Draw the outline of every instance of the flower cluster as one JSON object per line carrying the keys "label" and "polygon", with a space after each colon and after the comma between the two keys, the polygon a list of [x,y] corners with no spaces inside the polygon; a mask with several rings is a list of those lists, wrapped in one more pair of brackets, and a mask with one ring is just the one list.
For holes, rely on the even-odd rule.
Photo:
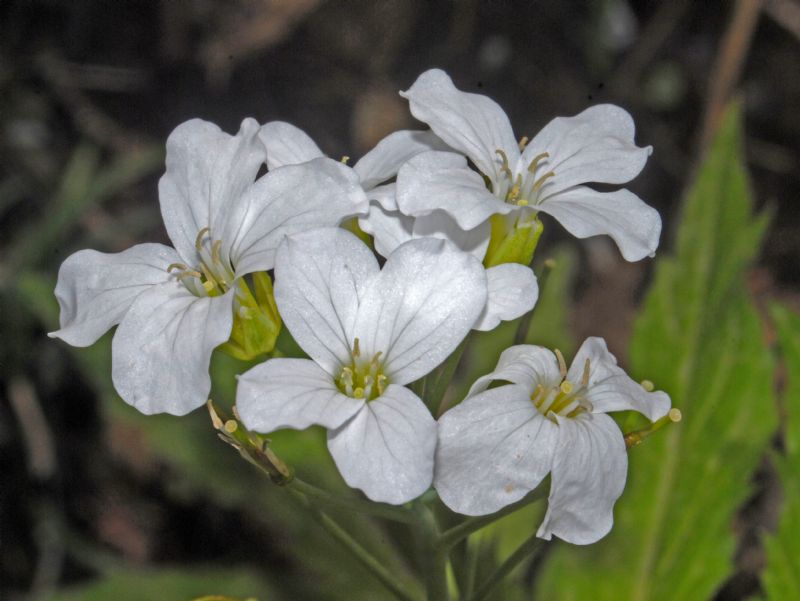
{"label": "flower cluster", "polygon": [[[538,296],[537,279],[529,266],[542,229],[539,213],[550,215],[575,236],[611,235],[627,261],[654,255],[662,226],[658,213],[626,189],[599,193],[586,183],[625,184],[641,171],[652,149],[635,146],[633,120],[621,107],[596,105],[573,117],[554,119],[531,140],[516,141],[506,114],[488,97],[459,91],[442,70],[424,72],[405,93],[412,114],[431,129],[392,133],[352,166],[326,157],[308,135],[288,123],[245,120],[236,136],[197,119],[180,125],[167,140],[166,172],[159,182],[160,208],[172,246],[144,243],[114,255],[85,249],[70,256],[61,267],[55,292],[61,307],[61,328],[50,335],[76,346],[89,346],[114,325],[111,378],[122,399],[145,413],[185,414],[205,403],[210,391],[209,361],[215,348],[244,359],[273,355],[239,376],[236,404],[242,424],[257,432],[322,425],[328,432],[328,448],[344,480],[373,500],[402,505],[434,487],[447,507],[467,515],[490,514],[524,497],[550,475],[549,509],[537,534],[583,544],[598,540],[611,528],[613,506],[623,489],[628,467],[623,433],[606,412],[632,409],[656,422],[671,409],[668,396],[637,384],[621,370],[601,339],[589,338],[568,369],[560,353],[526,344],[503,351],[495,371],[476,380],[466,399],[435,420],[428,402],[408,386],[439,368],[474,330],[489,330],[532,311]],[[283,358],[274,347],[283,324],[309,358]]]}

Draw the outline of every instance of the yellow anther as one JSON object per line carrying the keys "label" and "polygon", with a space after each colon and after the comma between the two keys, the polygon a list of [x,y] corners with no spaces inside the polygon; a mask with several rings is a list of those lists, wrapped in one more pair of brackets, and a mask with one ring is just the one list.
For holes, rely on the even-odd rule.
{"label": "yellow anther", "polygon": [[360,387],[358,387],[354,389],[353,393],[353,397],[357,399],[360,399],[364,397],[364,388]]}
{"label": "yellow anther", "polygon": [[584,387],[588,386],[589,382],[590,372],[590,360],[591,359],[587,358],[584,365],[581,382],[582,386]]}
{"label": "yellow anther", "polygon": [[210,232],[210,227],[203,227],[198,233],[195,242],[195,247],[199,252],[202,248],[202,243],[204,238],[206,234]]}
{"label": "yellow anther", "polygon": [[383,353],[382,351],[378,351],[372,358],[370,362],[372,365],[376,365],[380,362],[380,357]]}
{"label": "yellow anther", "polygon": [[385,384],[387,380],[387,376],[383,374],[378,374],[376,383],[379,395],[383,394],[385,388]]}
{"label": "yellow anther", "polygon": [[211,253],[212,261],[216,263],[221,263],[220,255],[220,251],[222,240],[218,240],[213,243]]}
{"label": "yellow anther", "polygon": [[544,159],[549,158],[549,152],[543,152],[536,156],[531,162],[528,167],[528,171],[532,173],[535,172],[538,167],[538,164]]}
{"label": "yellow anther", "polygon": [[559,367],[560,372],[562,379],[566,377],[567,373],[567,369],[565,360],[562,353],[559,349],[555,349],[555,353],[558,361]]}
{"label": "yellow anther", "polygon": [[537,385],[530,397],[533,402],[538,405],[544,392],[544,388],[541,384],[537,384]]}
{"label": "yellow anther", "polygon": [[648,380],[643,380],[640,384],[644,390],[648,392],[652,392],[654,389],[654,385],[652,381]]}
{"label": "yellow anther", "polygon": [[516,205],[521,207],[526,206],[528,206],[529,202],[529,201],[525,199],[521,199],[517,201],[516,200]]}
{"label": "yellow anther", "polygon": [[551,270],[555,268],[556,267],[556,263],[555,259],[551,258],[547,258],[543,263],[543,265],[546,269]]}
{"label": "yellow anther", "polygon": [[682,413],[679,409],[672,407],[668,413],[669,420],[675,423],[682,421]]}
{"label": "yellow anther", "polygon": [[233,433],[238,429],[238,425],[236,421],[234,420],[227,420],[224,425],[224,427],[225,431],[232,434]]}
{"label": "yellow anther", "polygon": [[564,380],[559,387],[562,393],[566,394],[570,394],[573,390],[574,388],[573,384],[569,381],[568,380]]}
{"label": "yellow anther", "polygon": [[209,293],[215,288],[215,283],[210,280],[208,280],[204,282],[201,284],[208,294]]}
{"label": "yellow anther", "polygon": [[190,269],[186,269],[186,270],[177,275],[178,279],[181,279],[185,277],[193,277],[198,278],[198,279],[202,277],[201,273],[195,270]]}
{"label": "yellow anther", "polygon": [[524,150],[527,145],[530,139],[526,136],[524,136],[520,139],[519,144],[519,149],[522,153]]}
{"label": "yellow anther", "polygon": [[538,191],[546,182],[550,178],[555,176],[555,172],[550,171],[538,179],[533,185],[532,192]]}
{"label": "yellow anther", "polygon": [[359,357],[361,353],[360,354],[360,349],[359,338],[356,337],[354,340],[352,354],[353,357]]}
{"label": "yellow anther", "polygon": [[350,159],[352,157],[345,155],[343,155],[340,161],[341,163],[346,165]]}
{"label": "yellow anther", "polygon": [[189,269],[188,266],[182,263],[172,263],[167,267],[166,272],[170,272],[174,269],[176,269],[184,271]]}

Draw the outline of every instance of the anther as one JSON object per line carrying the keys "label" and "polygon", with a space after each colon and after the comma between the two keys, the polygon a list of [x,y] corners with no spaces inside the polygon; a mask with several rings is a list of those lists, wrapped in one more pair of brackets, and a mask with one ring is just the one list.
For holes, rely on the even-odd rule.
{"label": "anther", "polygon": [[589,382],[590,372],[590,360],[588,357],[585,362],[581,382],[582,386],[584,387],[588,386]]}
{"label": "anther", "polygon": [[519,144],[519,148],[520,152],[524,151],[524,150],[527,145],[530,139],[526,136],[524,136],[520,139]]}
{"label": "anther", "polygon": [[565,360],[562,353],[559,349],[555,349],[555,353],[558,361],[560,373],[562,378],[566,378],[567,373],[567,369]]}
{"label": "anther", "polygon": [[220,251],[222,240],[218,240],[213,243],[212,248],[211,254],[212,258],[212,262],[217,263],[217,264],[221,263],[220,255]]}
{"label": "anther", "polygon": [[502,172],[506,173],[510,180],[513,178],[513,174],[510,169],[507,154],[501,149],[496,149],[495,153],[499,155],[501,159],[502,163],[500,168]]}
{"label": "anther", "polygon": [[353,357],[359,357],[361,353],[360,354],[360,349],[359,338],[356,337],[354,340],[352,354]]}
{"label": "anther", "polygon": [[382,395],[384,391],[387,378],[384,374],[378,374],[376,381],[376,383],[379,395]]}
{"label": "anther", "polygon": [[188,266],[182,263],[172,263],[167,267],[166,272],[170,272],[174,269],[185,271],[189,269]]}
{"label": "anther", "polygon": [[555,172],[550,171],[538,179],[534,184],[532,189],[532,193],[538,191],[546,182],[550,178],[555,176]]}
{"label": "anther", "polygon": [[224,430],[230,434],[234,433],[238,429],[238,425],[236,421],[234,420],[227,420],[224,425]]}
{"label": "anther", "polygon": [[353,398],[360,399],[364,397],[364,388],[360,387],[358,387],[353,390]]}
{"label": "anther", "polygon": [[568,380],[564,380],[560,385],[559,389],[560,387],[561,392],[568,395],[569,394],[573,391],[574,387],[572,383]]}
{"label": "anther", "polygon": [[524,199],[520,199],[516,201],[516,205],[521,207],[528,206],[529,202],[528,200]]}
{"label": "anther", "polygon": [[203,227],[198,233],[196,237],[195,244],[196,249],[199,251],[202,249],[202,243],[204,238],[206,234],[210,232],[210,227]]}
{"label": "anther", "polygon": [[202,277],[201,273],[195,270],[189,269],[184,270],[184,271],[177,275],[178,279],[182,279],[185,277],[194,277],[198,279]]}
{"label": "anther", "polygon": [[544,159],[549,158],[549,152],[543,152],[536,156],[531,162],[528,167],[528,171],[532,173],[535,172],[538,167],[539,162]]}
{"label": "anther", "polygon": [[347,164],[351,157],[346,155],[343,155],[340,161],[343,164],[347,165]]}
{"label": "anther", "polygon": [[682,413],[679,409],[672,407],[668,413],[669,420],[675,423],[682,421]]}
{"label": "anther", "polygon": [[643,380],[640,384],[644,390],[648,392],[652,392],[654,389],[654,385],[652,381],[648,380]]}

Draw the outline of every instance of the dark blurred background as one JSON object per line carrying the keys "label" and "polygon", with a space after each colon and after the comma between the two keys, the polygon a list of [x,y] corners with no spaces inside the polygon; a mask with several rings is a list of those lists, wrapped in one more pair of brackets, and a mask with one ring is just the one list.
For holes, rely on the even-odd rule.
{"label": "dark blurred background", "polygon": [[[283,573],[278,587],[287,599],[326,598],[288,580],[305,572],[285,549],[288,528],[277,519],[256,520],[242,493],[218,490],[235,484],[217,479],[202,453],[228,453],[206,427],[191,441],[177,440],[184,427],[174,421],[143,421],[125,410],[109,388],[108,345],[81,352],[44,336],[56,323],[51,289],[61,260],[86,246],[114,253],[140,241],[167,241],[158,211],[156,183],[163,169],[163,144],[171,129],[188,118],[203,117],[234,133],[243,117],[287,120],[307,131],[329,155],[358,157],[393,130],[416,126],[397,90],[406,89],[420,72],[434,66],[446,69],[460,88],[490,95],[507,111],[518,137],[531,136],[554,116],[574,114],[593,104],[612,101],[634,115],[638,143],[655,147],[646,169],[629,187],[661,212],[666,224],[661,247],[668,250],[681,196],[697,164],[699,150],[724,100],[740,92],[746,115],[746,151],[758,205],[774,212],[772,228],[749,283],[757,298],[776,298],[800,307],[800,1],[693,2],[689,0],[484,1],[360,0],[80,0],[0,1],[0,402],[0,599],[40,599],[67,585],[78,585],[113,569],[167,565],[249,566],[269,579]],[[581,258],[569,323],[576,338],[602,334],[622,358],[636,306],[649,272],[649,262],[625,264],[606,240],[576,243]],[[758,584],[746,574],[759,559],[743,553],[741,587],[729,587],[719,599],[744,599]],[[566,238],[556,223],[548,220],[543,247]]]}

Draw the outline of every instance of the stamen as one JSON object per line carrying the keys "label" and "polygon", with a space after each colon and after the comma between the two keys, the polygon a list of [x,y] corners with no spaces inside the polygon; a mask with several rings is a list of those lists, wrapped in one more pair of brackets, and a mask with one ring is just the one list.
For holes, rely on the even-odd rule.
{"label": "stamen", "polygon": [[519,148],[520,152],[524,151],[524,150],[527,145],[530,139],[526,136],[524,136],[520,139],[519,144]]}
{"label": "stamen", "polygon": [[185,277],[194,277],[200,279],[204,275],[195,270],[187,269],[176,276],[178,279],[182,279]]}
{"label": "stamen", "polygon": [[572,392],[574,388],[573,384],[569,381],[568,380],[564,380],[559,387],[562,393],[569,395]]}
{"label": "stamen", "polygon": [[501,149],[496,149],[495,153],[499,155],[501,159],[502,163],[500,170],[506,174],[509,179],[513,179],[513,174],[509,166],[508,158],[505,152]]}
{"label": "stamen", "polygon": [[387,380],[387,376],[383,374],[378,374],[376,381],[377,389],[379,395],[382,395],[385,389],[385,384]]}
{"label": "stamen", "polygon": [[202,250],[202,243],[204,238],[206,234],[210,232],[210,227],[204,227],[197,234],[195,242],[195,246],[198,252]]}
{"label": "stamen", "polygon": [[343,155],[340,161],[343,164],[347,165],[347,164],[351,157],[346,155]]}
{"label": "stamen", "polygon": [[220,256],[220,251],[222,240],[217,240],[213,243],[211,252],[212,262],[219,264],[222,263]]}
{"label": "stamen", "polygon": [[581,383],[583,387],[587,387],[589,382],[590,372],[590,360],[588,357],[585,362],[582,376]]}
{"label": "stamen", "polygon": [[675,423],[682,421],[682,412],[677,408],[672,407],[668,413],[669,420]]}
{"label": "stamen", "polygon": [[360,387],[358,387],[354,389],[352,394],[353,398],[359,399],[364,398],[364,388]]}
{"label": "stamen", "polygon": [[185,271],[189,269],[188,266],[182,263],[172,263],[167,267],[166,272],[170,272],[174,269],[179,269],[177,270]]}
{"label": "stamen", "polygon": [[521,207],[528,206],[529,202],[529,201],[525,199],[521,199],[517,201],[516,200],[516,205]]}
{"label": "stamen", "polygon": [[648,392],[652,392],[654,389],[654,385],[652,381],[648,380],[643,380],[640,384],[644,390]]}
{"label": "stamen", "polygon": [[357,336],[354,340],[352,355],[354,357],[359,357],[361,353],[360,352],[360,348],[359,339]]}
{"label": "stamen", "polygon": [[557,357],[560,372],[562,379],[566,378],[567,373],[567,369],[565,360],[562,353],[559,349],[555,349],[555,353]]}
{"label": "stamen", "polygon": [[555,176],[555,172],[551,171],[541,177],[541,178],[537,179],[532,188],[531,192],[533,193],[538,191],[546,182],[550,178]]}
{"label": "stamen", "polygon": [[531,162],[528,167],[528,172],[534,173],[538,167],[539,163],[544,159],[549,158],[549,152],[543,152],[536,156]]}

